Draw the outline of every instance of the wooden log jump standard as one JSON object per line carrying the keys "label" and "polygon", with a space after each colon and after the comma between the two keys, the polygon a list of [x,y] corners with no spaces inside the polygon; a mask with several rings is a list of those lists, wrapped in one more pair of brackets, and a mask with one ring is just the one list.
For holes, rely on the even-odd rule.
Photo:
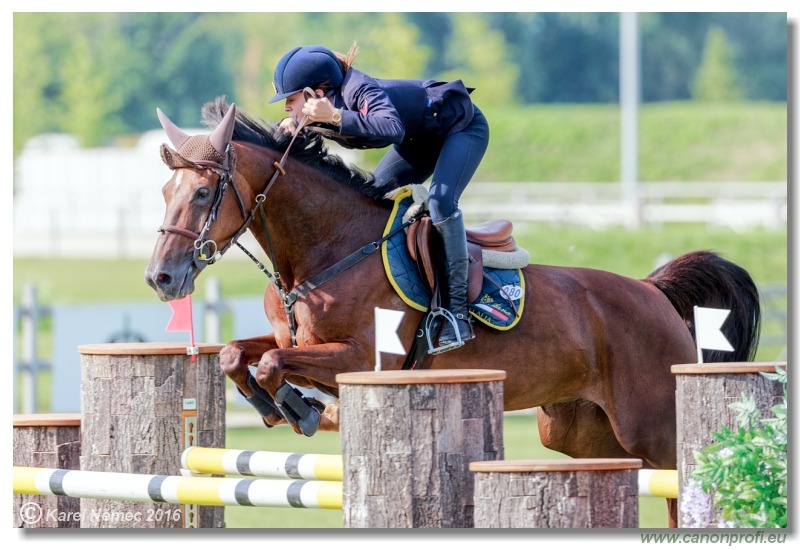
{"label": "wooden log jump standard", "polygon": [[473,475],[469,470],[470,461],[503,459],[502,419],[504,371],[462,369],[447,371],[388,371],[339,374],[336,379],[340,387],[340,418],[344,469],[343,492],[343,519],[345,527],[384,528],[417,527],[445,527],[464,528],[473,526]]}
{"label": "wooden log jump standard", "polygon": [[[81,399],[83,416],[81,470],[146,474],[169,474],[179,472],[181,454],[185,448],[194,445],[225,447],[225,379],[218,362],[219,345],[200,344],[196,362],[186,354],[186,346],[175,343],[125,343],[80,346],[82,373]],[[176,505],[167,503],[141,503],[104,500],[82,500],[81,527],[224,527],[224,508],[185,505],[176,513]]]}
{"label": "wooden log jump standard", "polygon": [[[735,430],[738,426],[736,420],[737,414],[728,407],[730,403],[740,401],[742,394],[752,395],[763,418],[772,416],[769,409],[783,400],[783,390],[781,384],[767,379],[759,373],[764,372],[774,373],[776,364],[786,371],[786,362],[765,363],[713,363],[673,365],[671,370],[676,376],[677,445],[678,457],[679,501],[696,465],[693,453],[716,441],[712,434],[725,426]],[[712,514],[711,528],[718,525],[720,518]],[[679,527],[685,527],[681,519],[679,514]]]}
{"label": "wooden log jump standard", "polygon": [[487,461],[469,464],[475,474],[475,528],[638,528],[638,470],[643,465],[640,459],[554,459],[546,460]]}
{"label": "wooden log jump standard", "polygon": [[[23,414],[13,415],[13,462],[15,466],[75,469],[80,468],[80,433],[81,419],[78,413],[60,414]],[[12,511],[14,527],[35,528],[80,528],[80,500],[64,496],[37,496],[14,494]]]}

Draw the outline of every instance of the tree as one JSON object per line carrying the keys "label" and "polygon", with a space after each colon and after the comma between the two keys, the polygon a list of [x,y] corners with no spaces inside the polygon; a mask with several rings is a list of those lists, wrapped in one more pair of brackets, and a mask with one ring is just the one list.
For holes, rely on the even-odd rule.
{"label": "tree", "polygon": [[511,57],[520,71],[520,80],[518,84],[518,95],[527,102],[612,102],[618,99],[618,13],[553,13],[513,14],[492,17],[497,29],[502,31],[509,41]]}
{"label": "tree", "polygon": [[68,34],[58,20],[58,14],[44,13],[15,13],[14,18],[13,48],[14,64],[13,87],[13,147],[15,154],[20,152],[26,141],[31,137],[39,134],[57,131],[59,111],[55,100],[60,93],[60,82],[56,71],[52,69],[60,64],[63,50],[71,43]]}
{"label": "tree", "polygon": [[502,33],[489,28],[482,14],[457,13],[452,15],[453,33],[447,51],[448,65],[454,68],[438,76],[442,80],[462,79],[467,86],[476,88],[475,100],[502,104],[515,103],[520,102],[516,96],[518,72],[517,66],[508,59],[506,42]]}
{"label": "tree", "polygon": [[103,70],[99,58],[101,50],[93,49],[86,34],[76,34],[70,46],[70,52],[59,67],[62,90],[60,101],[62,108],[59,115],[60,127],[79,138],[84,147],[98,146],[108,136],[118,134],[123,128],[119,114],[122,101],[121,91],[116,85],[109,71]]}
{"label": "tree", "polygon": [[708,30],[702,63],[698,69],[692,84],[692,97],[698,101],[731,101],[741,99],[742,94],[737,82],[737,75],[731,57],[729,45],[724,31],[719,26],[713,26]]}

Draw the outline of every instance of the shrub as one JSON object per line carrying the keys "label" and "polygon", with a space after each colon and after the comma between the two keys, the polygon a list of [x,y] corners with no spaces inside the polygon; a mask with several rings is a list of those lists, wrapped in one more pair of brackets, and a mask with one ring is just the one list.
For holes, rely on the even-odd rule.
{"label": "shrub", "polygon": [[709,527],[713,517],[721,518],[717,527],[756,528],[785,528],[787,524],[787,420],[786,371],[776,366],[776,374],[762,373],[766,378],[780,382],[783,387],[784,400],[770,409],[774,417],[762,419],[753,397],[743,395],[740,401],[729,405],[737,414],[738,430],[725,427],[712,435],[718,440],[695,454],[698,466],[692,473],[681,499],[681,513],[684,527]]}

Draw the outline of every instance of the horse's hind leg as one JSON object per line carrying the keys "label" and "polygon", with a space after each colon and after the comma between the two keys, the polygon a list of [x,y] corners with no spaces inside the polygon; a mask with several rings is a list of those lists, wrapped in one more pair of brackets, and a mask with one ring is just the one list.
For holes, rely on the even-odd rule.
{"label": "horse's hind leg", "polygon": [[[575,458],[638,458],[624,450],[616,438],[609,419],[604,410],[596,404],[582,400],[551,404],[540,407],[537,416],[540,438],[544,446]],[[677,528],[677,499],[667,499],[668,527]]]}
{"label": "horse's hind leg", "polygon": [[549,404],[540,407],[537,416],[540,438],[545,447],[568,455],[574,458],[636,458],[625,450],[617,440],[607,415],[597,404],[583,400]]}

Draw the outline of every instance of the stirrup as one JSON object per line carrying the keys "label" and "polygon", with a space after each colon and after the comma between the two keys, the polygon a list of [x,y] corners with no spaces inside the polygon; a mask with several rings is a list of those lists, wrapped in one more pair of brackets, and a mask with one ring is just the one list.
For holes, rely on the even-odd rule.
{"label": "stirrup", "polygon": [[[426,318],[425,327],[425,331],[427,339],[428,349],[428,354],[432,355],[442,353],[456,349],[464,345],[458,325],[455,317],[451,312],[444,308],[439,308],[430,312]],[[448,322],[453,326],[456,338],[456,340],[448,344],[437,347],[436,348],[431,338],[434,331],[436,320],[441,317],[441,322]],[[437,340],[440,331],[435,331]]]}

